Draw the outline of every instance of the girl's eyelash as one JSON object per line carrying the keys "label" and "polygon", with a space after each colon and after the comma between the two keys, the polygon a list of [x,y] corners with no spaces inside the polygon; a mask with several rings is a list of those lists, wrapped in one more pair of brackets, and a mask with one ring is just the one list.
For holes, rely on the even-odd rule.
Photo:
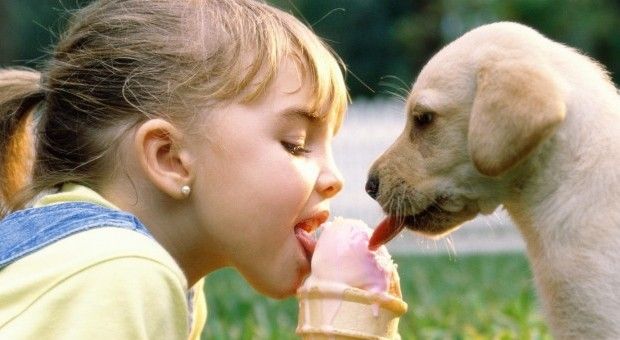
{"label": "girl's eyelash", "polygon": [[281,142],[284,147],[287,151],[293,155],[297,156],[308,153],[311,151],[308,149],[303,145],[293,143],[285,142]]}

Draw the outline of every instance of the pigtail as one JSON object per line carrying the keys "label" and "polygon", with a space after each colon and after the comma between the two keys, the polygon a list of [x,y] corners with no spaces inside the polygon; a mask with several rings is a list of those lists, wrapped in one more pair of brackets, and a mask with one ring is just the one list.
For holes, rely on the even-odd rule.
{"label": "pigtail", "polygon": [[2,69],[0,73],[0,218],[13,208],[15,196],[30,182],[34,157],[34,143],[32,110],[45,98],[40,83],[41,74],[37,71],[26,69]]}

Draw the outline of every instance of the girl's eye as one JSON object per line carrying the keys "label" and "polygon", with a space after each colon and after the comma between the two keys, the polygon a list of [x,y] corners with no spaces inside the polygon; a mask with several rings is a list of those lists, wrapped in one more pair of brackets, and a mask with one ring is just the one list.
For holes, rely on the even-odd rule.
{"label": "girl's eye", "polygon": [[286,142],[282,142],[283,147],[290,153],[293,155],[298,156],[310,152],[310,150],[308,149],[303,145],[292,143]]}

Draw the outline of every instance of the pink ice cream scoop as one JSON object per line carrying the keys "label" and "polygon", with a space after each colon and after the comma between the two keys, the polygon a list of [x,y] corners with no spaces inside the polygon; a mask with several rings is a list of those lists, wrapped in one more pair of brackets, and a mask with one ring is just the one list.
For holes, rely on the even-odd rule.
{"label": "pink ice cream scoop", "polygon": [[407,305],[402,299],[398,274],[394,263],[385,246],[381,246],[374,250],[369,250],[369,241],[372,231],[365,223],[359,220],[337,218],[332,222],[324,224],[315,248],[311,263],[311,274],[297,291],[299,303],[299,317],[296,332],[303,339],[309,340],[318,339],[400,339],[398,332],[399,317],[407,311]]}
{"label": "pink ice cream scoop", "polygon": [[389,291],[393,271],[397,269],[384,245],[374,251],[368,250],[368,244],[372,231],[363,221],[350,219],[337,218],[333,221],[324,224],[312,258],[311,269],[311,274],[303,285],[341,285],[345,287],[352,287],[376,293]]}

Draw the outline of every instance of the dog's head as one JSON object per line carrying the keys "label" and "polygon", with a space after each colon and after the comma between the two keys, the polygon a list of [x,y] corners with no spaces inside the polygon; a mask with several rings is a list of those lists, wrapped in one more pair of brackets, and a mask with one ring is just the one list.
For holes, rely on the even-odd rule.
{"label": "dog's head", "polygon": [[407,123],[402,133],[388,150],[376,160],[370,171],[366,188],[369,194],[379,202],[389,217],[378,227],[378,237],[385,241],[395,235],[403,226],[430,236],[443,235],[480,212],[491,213],[501,202],[514,176],[511,175],[550,137],[564,118],[565,110],[562,86],[546,57],[545,44],[556,44],[527,27],[512,23],[498,23],[480,27],[471,31],[442,49],[425,65],[414,84],[406,104]]}

